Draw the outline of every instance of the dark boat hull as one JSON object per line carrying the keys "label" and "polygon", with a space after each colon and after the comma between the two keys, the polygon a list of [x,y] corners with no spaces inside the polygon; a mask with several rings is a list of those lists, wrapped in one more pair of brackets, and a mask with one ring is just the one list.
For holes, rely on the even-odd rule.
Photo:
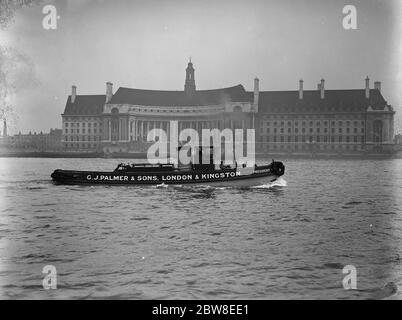
{"label": "dark boat hull", "polygon": [[284,173],[284,167],[280,172],[272,169],[269,165],[256,168],[245,168],[225,170],[217,170],[208,172],[202,171],[181,171],[177,170],[170,172],[103,172],[91,171],[55,170],[51,176],[56,183],[69,184],[83,184],[98,185],[102,184],[111,185],[159,185],[164,184],[168,185],[173,184],[205,184],[217,186],[251,186],[260,185],[274,181]]}

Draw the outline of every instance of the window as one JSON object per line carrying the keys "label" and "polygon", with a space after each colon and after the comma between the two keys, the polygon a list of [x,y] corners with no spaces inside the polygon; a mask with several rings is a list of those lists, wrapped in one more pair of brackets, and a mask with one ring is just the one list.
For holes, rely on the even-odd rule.
{"label": "window", "polygon": [[291,128],[288,128],[288,133],[291,133]]}
{"label": "window", "polygon": [[339,136],[339,140],[338,138],[339,143],[342,143],[342,136]]}
{"label": "window", "polygon": [[297,135],[298,131],[298,128],[295,128],[295,132]]}
{"label": "window", "polygon": [[277,133],[277,128],[274,128],[274,133]]}
{"label": "window", "polygon": [[291,140],[291,136],[288,136],[288,141],[290,144]]}
{"label": "window", "polygon": [[339,121],[338,124],[340,126],[342,126],[342,121]]}
{"label": "window", "polygon": [[342,128],[339,128],[338,132],[341,134],[342,132]]}
{"label": "window", "polygon": [[320,133],[320,128],[317,128],[317,133]]}
{"label": "window", "polygon": [[348,128],[350,127],[346,128],[346,132],[349,133],[350,133],[350,128]]}
{"label": "window", "polygon": [[302,133],[305,133],[306,131],[306,129],[304,128],[302,128]]}
{"label": "window", "polygon": [[283,134],[284,132],[284,128],[280,128],[280,133]]}

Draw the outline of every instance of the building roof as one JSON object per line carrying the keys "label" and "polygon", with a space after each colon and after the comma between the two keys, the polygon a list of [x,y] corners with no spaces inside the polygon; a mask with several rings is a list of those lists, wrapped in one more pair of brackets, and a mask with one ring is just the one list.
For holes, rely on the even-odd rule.
{"label": "building roof", "polygon": [[260,91],[259,98],[259,112],[266,113],[280,113],[333,112],[365,112],[370,105],[373,110],[383,110],[387,103],[378,89],[370,89],[370,99],[365,99],[365,89],[354,89],[352,90],[325,90],[325,94],[324,99],[321,99],[319,90],[303,90],[303,100],[299,100],[299,91]]}
{"label": "building roof", "polygon": [[[353,89],[351,90],[325,90],[325,99],[320,99],[320,90],[303,90],[303,100],[299,100],[299,91],[260,91],[259,96],[259,113],[293,113],[324,112],[365,112],[370,105],[373,110],[383,110],[387,103],[378,89],[370,89],[370,99],[365,99],[365,89]],[[233,87],[209,90],[200,90],[190,95],[183,91],[166,91],[135,89],[120,87],[112,97],[110,104],[126,104],[156,106],[199,106],[216,105],[221,104],[227,101],[240,102],[253,102],[253,92],[246,92],[241,84]],[[104,95],[77,95],[74,103],[71,103],[71,96],[68,97],[63,115],[98,115],[102,114],[106,96]]]}
{"label": "building roof", "polygon": [[71,96],[68,97],[63,115],[100,115],[103,111],[103,107],[105,103],[106,97],[105,95],[77,95],[73,104],[71,101]]}
{"label": "building roof", "polygon": [[154,106],[199,106],[216,105],[224,103],[227,101],[241,102],[248,101],[248,95],[242,85],[235,86],[221,89],[205,90],[198,90],[191,94],[189,94],[184,91],[165,91],[153,90],[133,89],[121,87],[115,93],[109,103],[112,104],[128,104]]}

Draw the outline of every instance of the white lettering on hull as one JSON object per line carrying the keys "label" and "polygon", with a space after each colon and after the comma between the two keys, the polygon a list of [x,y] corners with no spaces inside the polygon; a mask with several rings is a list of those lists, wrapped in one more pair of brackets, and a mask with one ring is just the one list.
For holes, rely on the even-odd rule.
{"label": "white lettering on hull", "polygon": [[105,181],[116,182],[155,182],[163,181],[162,182],[182,181],[205,180],[219,180],[237,177],[242,175],[240,172],[230,171],[232,172],[218,172],[214,173],[192,174],[181,174],[155,175],[134,175],[130,176],[124,175],[93,175],[89,174],[85,176],[87,181],[101,182]]}

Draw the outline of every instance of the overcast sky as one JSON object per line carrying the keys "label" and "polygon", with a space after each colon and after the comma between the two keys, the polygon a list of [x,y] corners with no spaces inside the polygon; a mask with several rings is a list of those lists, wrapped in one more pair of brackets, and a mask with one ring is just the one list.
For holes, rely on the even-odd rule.
{"label": "overcast sky", "polygon": [[[209,89],[243,84],[246,90],[252,90],[254,76],[260,77],[260,90],[297,90],[299,78],[304,78],[304,89],[314,89],[321,78],[326,79],[326,89],[352,89],[364,87],[364,78],[369,75],[372,87],[375,80],[382,81],[382,91],[385,99],[397,109],[395,128],[402,128],[402,71],[402,53],[401,38],[402,30],[401,1],[383,0],[346,1],[342,0],[260,0],[235,1],[175,0],[148,0],[144,1],[122,0],[109,1],[103,0],[45,0],[42,5],[21,9],[16,13],[15,20],[7,29],[0,30],[0,45],[12,47],[28,55],[35,64],[35,71],[39,84],[35,87],[20,91],[15,103],[18,120],[11,132],[47,131],[52,127],[61,127],[61,115],[72,84],[77,84],[77,94],[104,94],[106,81],[113,81],[115,92],[119,86],[167,90],[183,90],[186,64],[190,55],[194,64],[197,89]],[[56,30],[45,30],[42,26],[42,7],[47,4],[54,4],[60,17]],[[343,8],[347,3],[357,7],[357,30],[345,30],[342,26]]]}

